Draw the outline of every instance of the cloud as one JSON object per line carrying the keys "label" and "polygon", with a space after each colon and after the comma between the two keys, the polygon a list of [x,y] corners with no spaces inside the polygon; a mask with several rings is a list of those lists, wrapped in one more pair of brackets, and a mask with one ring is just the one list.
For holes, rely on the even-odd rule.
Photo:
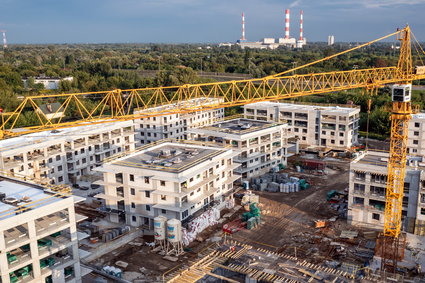
{"label": "cloud", "polygon": [[289,7],[292,8],[300,5],[300,4],[302,0],[296,0],[290,4]]}

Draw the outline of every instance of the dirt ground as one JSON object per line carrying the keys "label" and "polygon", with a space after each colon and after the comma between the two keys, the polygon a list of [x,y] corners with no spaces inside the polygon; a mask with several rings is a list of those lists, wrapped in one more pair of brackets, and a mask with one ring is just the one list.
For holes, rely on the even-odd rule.
{"label": "dirt ground", "polygon": [[[252,230],[243,230],[232,236],[235,239],[256,246],[263,248],[269,248],[289,253],[294,256],[296,246],[297,248],[297,257],[308,257],[320,242],[317,240],[324,236],[321,230],[313,228],[315,220],[328,219],[339,214],[334,210],[326,200],[327,192],[331,190],[343,191],[348,188],[348,174],[349,160],[336,161],[328,162],[328,165],[334,169],[328,169],[328,175],[316,176],[309,172],[303,173],[298,173],[288,172],[292,176],[306,179],[311,184],[311,188],[306,190],[294,193],[282,193],[256,192],[260,197],[262,213],[262,225]],[[326,229],[328,233],[334,234],[339,233],[348,226],[345,219],[340,219],[331,224],[335,229]]]}
{"label": "dirt ground", "polygon": [[[316,175],[311,172],[297,173],[290,164],[285,171],[292,176],[306,179],[312,186],[308,189],[300,192],[288,193],[254,192],[260,195],[260,199],[262,214],[262,225],[252,230],[243,230],[227,237],[249,244],[255,247],[281,252],[307,259],[311,262],[322,263],[326,260],[340,259],[360,264],[362,260],[348,253],[336,254],[330,242],[340,241],[342,246],[358,246],[360,239],[344,241],[338,238],[342,230],[360,230],[347,224],[345,219],[338,219],[326,228],[318,229],[314,228],[314,220],[327,219],[339,215],[326,200],[327,193],[331,190],[343,191],[348,188],[348,181],[349,159],[327,158],[327,175]],[[162,279],[162,275],[172,269],[176,270],[191,261],[195,260],[198,253],[211,244],[207,239],[213,237],[222,237],[221,224],[209,228],[200,234],[201,242],[195,240],[184,255],[176,262],[171,262],[163,259],[161,255],[151,252],[151,248],[146,246],[140,247],[130,243],[108,255],[104,257],[97,263],[103,265],[113,265],[120,260],[130,264],[125,269],[124,278],[128,280],[141,279],[147,282],[154,282]],[[239,210],[228,221],[240,217],[244,210]],[[151,242],[153,238],[145,237],[144,241]],[[137,242],[144,242],[140,238]],[[297,162],[296,158],[291,162]]]}

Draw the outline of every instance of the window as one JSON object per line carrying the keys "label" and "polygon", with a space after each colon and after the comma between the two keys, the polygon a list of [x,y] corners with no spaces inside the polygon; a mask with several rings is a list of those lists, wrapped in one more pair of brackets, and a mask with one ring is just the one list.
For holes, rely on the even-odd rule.
{"label": "window", "polygon": [[150,205],[146,205],[146,211],[150,211],[151,209]]}
{"label": "window", "polygon": [[340,141],[340,143],[339,141],[340,145],[344,145],[344,141]]}
{"label": "window", "polygon": [[150,191],[145,191],[145,196],[146,198],[150,198]]}
{"label": "window", "polygon": [[161,209],[161,213],[164,214],[166,214],[166,210],[165,209]]}
{"label": "window", "polygon": [[419,128],[420,127],[420,123],[416,122],[414,123],[414,127]]}
{"label": "window", "polygon": [[131,195],[135,195],[135,189],[133,188],[129,189],[131,190]]}
{"label": "window", "polygon": [[326,131],[322,131],[322,135],[326,135]]}
{"label": "window", "polygon": [[60,161],[61,160],[61,156],[59,155],[56,156],[56,161]]}
{"label": "window", "polygon": [[182,212],[182,220],[188,217],[188,210],[184,210],[186,211]]}
{"label": "window", "polygon": [[340,137],[343,137],[344,135],[343,131],[342,133],[341,131],[339,134]]}
{"label": "window", "polygon": [[49,158],[48,162],[51,163],[52,163],[53,159],[52,161],[52,158]]}
{"label": "window", "polygon": [[121,173],[117,173],[116,175],[115,173],[115,178],[117,183],[122,183],[123,181],[123,174]]}
{"label": "window", "polygon": [[83,164],[86,163],[86,158],[83,158],[82,161]]}
{"label": "window", "polygon": [[136,216],[132,216],[132,222],[136,222],[137,221]]}
{"label": "window", "polygon": [[418,145],[418,140],[413,140],[413,144]]}
{"label": "window", "polygon": [[134,182],[134,175],[130,174],[129,177],[130,181]]}
{"label": "window", "polygon": [[80,151],[81,153],[85,153],[85,149],[83,147]]}
{"label": "window", "polygon": [[374,220],[378,220],[379,222],[380,218],[380,214],[374,213],[372,213],[372,219]]}
{"label": "window", "polygon": [[162,181],[161,179],[160,184],[161,186],[165,186],[165,181]]}
{"label": "window", "polygon": [[134,202],[131,203],[131,208],[136,208],[136,206]]}
{"label": "window", "polygon": [[58,177],[58,182],[62,182],[63,181],[63,177],[61,176]]}
{"label": "window", "polygon": [[59,167],[58,165],[58,171],[62,171],[63,168],[61,164]]}
{"label": "window", "polygon": [[147,184],[149,184],[149,177],[144,177],[144,182]]}
{"label": "window", "polygon": [[414,136],[419,136],[419,132],[417,131],[415,131],[414,134]]}
{"label": "window", "polygon": [[161,195],[161,200],[165,200],[164,201],[166,200],[166,195]]}

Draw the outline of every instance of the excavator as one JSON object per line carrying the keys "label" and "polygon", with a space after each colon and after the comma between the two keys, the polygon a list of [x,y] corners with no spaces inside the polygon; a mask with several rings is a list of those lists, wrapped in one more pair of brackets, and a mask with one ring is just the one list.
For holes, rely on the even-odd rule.
{"label": "excavator", "polygon": [[[279,100],[304,96],[361,88],[369,90],[391,85],[392,93],[390,146],[386,190],[386,201],[384,217],[384,228],[379,240],[379,246],[381,247],[382,269],[396,271],[397,263],[403,256],[402,234],[401,230],[403,193],[407,153],[408,123],[416,109],[411,102],[412,82],[425,78],[425,66],[413,66],[412,53],[412,30],[407,26],[378,39],[280,73],[257,79],[157,87],[135,89],[63,94],[47,94],[24,97],[21,103],[13,111],[2,113],[2,120],[0,130],[0,140],[16,136],[44,131],[57,131],[64,128],[77,127],[89,124],[98,124],[166,115],[188,113],[205,110],[236,106],[263,101]],[[304,74],[293,74],[296,71],[370,45],[394,36],[401,42],[397,66],[316,73]],[[56,111],[47,116],[40,109],[40,105],[53,102],[61,103]],[[31,111],[36,120],[32,125],[22,125],[23,117]],[[418,42],[415,47],[421,56],[424,52]],[[193,104],[193,99],[202,99],[205,103]],[[170,104],[174,107],[163,106]],[[73,111],[68,110],[73,107]]]}

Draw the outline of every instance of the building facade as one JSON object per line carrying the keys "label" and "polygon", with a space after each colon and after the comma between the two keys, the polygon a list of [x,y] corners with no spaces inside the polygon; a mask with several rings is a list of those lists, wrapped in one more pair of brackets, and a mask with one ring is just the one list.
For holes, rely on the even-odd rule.
{"label": "building facade", "polygon": [[222,204],[233,191],[233,182],[239,178],[233,171],[238,165],[233,162],[234,153],[232,149],[204,146],[193,142],[164,140],[158,142],[154,142],[139,148],[134,152],[129,154],[117,155],[115,159],[109,161],[96,170],[103,172],[103,180],[96,183],[104,186],[104,193],[95,196],[105,200],[106,206],[110,211],[110,221],[115,222],[124,222],[133,226],[142,226],[146,229],[153,229],[153,218],[159,215],[183,221],[204,207],[213,203]]}
{"label": "building facade", "polygon": [[417,155],[425,157],[425,113],[420,113],[416,114],[412,114],[412,118],[409,122],[408,129],[408,153],[411,155]]}
{"label": "building facade", "polygon": [[80,265],[76,223],[77,219],[74,209],[75,198],[71,196],[59,196],[45,188],[18,180],[2,177],[0,181],[0,270],[1,282],[6,283],[13,282],[43,282],[62,283],[81,282],[82,273]]}
{"label": "building facade", "polygon": [[3,140],[0,141],[0,169],[14,174],[27,176],[39,180],[56,184],[66,184],[75,183],[83,176],[90,175],[92,169],[102,164],[103,159],[126,150],[134,150],[135,146],[134,139],[134,130],[132,121],[126,121],[124,122],[119,122],[96,125],[89,125],[85,126],[31,134],[21,136]]}
{"label": "building facade", "polygon": [[241,174],[242,179],[245,180],[261,175],[270,171],[274,167],[280,166],[281,168],[287,165],[287,157],[289,157],[288,149],[295,146],[287,141],[293,136],[289,131],[289,125],[281,123],[255,120],[249,119],[234,119],[216,123],[210,126],[188,130],[188,138],[196,141],[213,142],[221,146],[229,146],[238,154],[233,160],[242,165],[234,170],[236,173]]}
{"label": "building facade", "polygon": [[[368,151],[351,162],[350,166],[349,181],[348,220],[350,224],[373,228],[383,229],[384,219],[384,213],[386,198],[386,190],[388,153]],[[424,172],[425,166],[421,158],[415,157],[416,158],[409,157],[404,186],[403,208],[402,215],[402,229],[407,232],[425,236],[425,176]]]}
{"label": "building facade", "polygon": [[321,106],[270,102],[260,102],[251,104],[244,106],[244,118],[268,121],[283,122],[287,122],[293,133],[298,139],[300,146],[305,148],[310,147],[322,147],[340,150],[348,149],[358,143],[358,136],[360,108],[358,107]]}
{"label": "building facade", "polygon": [[[179,114],[166,114],[161,116],[136,119],[134,120],[135,126],[135,134],[136,146],[138,146],[163,139],[186,139],[186,130],[193,128],[212,124],[223,119],[224,115],[224,109],[222,108]],[[188,108],[196,106],[214,104],[218,103],[221,99],[206,99],[200,98],[182,102],[183,106]],[[151,113],[166,112],[181,106],[177,104],[169,104],[141,111],[135,111],[134,114],[145,113]]]}

